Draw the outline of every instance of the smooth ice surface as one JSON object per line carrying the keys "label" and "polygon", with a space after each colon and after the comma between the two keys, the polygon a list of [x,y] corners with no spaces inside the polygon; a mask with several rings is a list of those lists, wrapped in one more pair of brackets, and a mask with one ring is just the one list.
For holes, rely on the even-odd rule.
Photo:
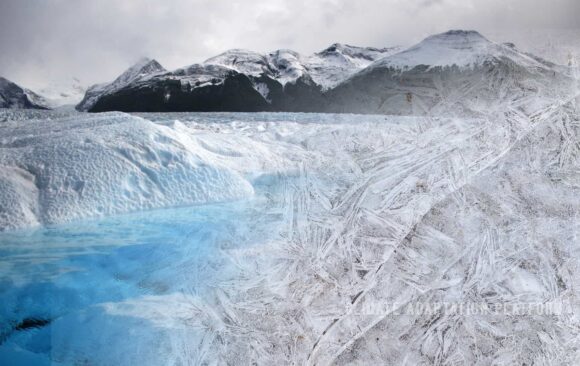
{"label": "smooth ice surface", "polygon": [[[109,114],[56,117],[53,126],[100,125],[93,118],[135,124],[154,136],[168,136],[172,151],[180,146],[210,166],[240,178],[254,193],[223,204],[122,216],[31,231],[2,232],[2,289],[9,301],[0,356],[42,358],[65,364],[240,364],[365,364],[577,364],[580,360],[580,323],[577,308],[580,279],[578,248],[580,201],[579,104],[577,91],[557,101],[523,98],[505,108],[491,109],[479,118],[407,117],[268,113]],[[491,311],[472,316],[453,309],[439,309],[432,314],[397,313],[389,306],[439,302],[487,304],[491,307],[518,304],[560,302],[573,306],[558,314],[504,314]],[[7,120],[24,145],[27,128],[48,126],[47,120]],[[11,186],[26,189],[27,175],[15,170],[5,173]],[[42,310],[61,309],[51,317]]]}

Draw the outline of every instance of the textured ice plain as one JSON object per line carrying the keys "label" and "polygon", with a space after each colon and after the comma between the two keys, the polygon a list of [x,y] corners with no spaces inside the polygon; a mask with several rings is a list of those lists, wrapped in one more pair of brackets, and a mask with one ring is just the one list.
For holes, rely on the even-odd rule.
{"label": "textured ice plain", "polygon": [[147,209],[233,200],[253,196],[253,187],[242,175],[219,163],[220,155],[204,148],[201,141],[179,132],[179,124],[172,127],[158,125],[141,118],[119,113],[102,114],[94,116],[71,113],[48,112],[43,119],[11,120],[0,123],[0,230],[65,222],[80,218],[116,214]]}
{"label": "textured ice plain", "polygon": [[[151,364],[251,364],[373,364],[572,364],[578,361],[579,322],[576,316],[505,316],[494,314],[471,316],[443,312],[430,317],[369,312],[365,309],[396,303],[447,301],[481,301],[497,304],[564,299],[575,300],[578,280],[577,243],[579,202],[578,167],[578,114],[572,97],[561,104],[535,109],[528,104],[529,115],[518,110],[490,112],[489,118],[478,119],[275,114],[155,114],[149,116],[158,123],[180,129],[183,134],[207,132],[206,149],[218,149],[225,160],[239,155],[240,142],[224,145],[235,137],[266,150],[250,158],[256,165],[247,167],[248,172],[261,166],[260,157],[283,155],[287,162],[274,168],[270,177],[262,176],[261,183],[283,197],[265,201],[261,210],[255,212],[257,222],[266,215],[277,216],[282,224],[278,237],[246,247],[223,250],[233,265],[209,295],[199,296],[187,291],[107,303],[91,308],[88,316],[70,315],[55,320],[53,327],[69,332],[66,338],[54,337],[51,356],[69,363],[91,358],[94,364],[107,364],[106,352],[113,352],[117,362]],[[153,325],[139,342],[139,352],[126,340],[130,328],[139,329],[144,323]],[[109,341],[104,342],[102,326],[107,323]],[[113,324],[129,319],[127,329]],[[296,168],[291,180],[284,172]]]}
{"label": "textured ice plain", "polygon": [[[94,364],[107,364],[106,355],[115,354],[115,361],[130,364],[251,364],[441,364],[577,364],[580,322],[573,312],[561,315],[505,316],[492,313],[474,316],[445,312],[430,317],[367,311],[388,304],[444,301],[501,304],[555,300],[577,301],[578,270],[577,245],[579,201],[578,120],[577,91],[571,90],[568,97],[552,104],[526,97],[506,109],[490,110],[477,119],[455,118],[277,114],[162,114],[142,115],[190,140],[198,135],[205,151],[226,167],[244,166],[246,178],[265,187],[263,207],[252,214],[259,223],[268,215],[283,225],[278,234],[246,247],[223,249],[233,266],[218,280],[214,291],[201,297],[186,289],[170,294],[143,297],[91,307],[87,315],[72,314],[55,320],[51,327],[68,331],[67,337],[52,339],[51,356],[66,363],[92,359]],[[146,337],[138,339],[139,347],[132,347],[130,332],[146,324],[153,325]],[[245,165],[235,159],[246,156]],[[100,333],[104,323],[109,334]]]}
{"label": "textured ice plain", "polygon": [[[188,352],[177,363],[192,359],[211,364],[234,364],[241,359],[262,364],[483,364],[574,364],[578,362],[579,321],[573,312],[556,315],[503,315],[494,313],[472,316],[456,313],[436,313],[430,317],[367,312],[388,304],[430,303],[435,302],[505,304],[554,301],[577,302],[577,217],[580,209],[578,175],[578,124],[577,96],[549,106],[526,103],[525,107],[502,111],[490,111],[489,117],[475,120],[424,118],[388,118],[386,123],[364,123],[365,117],[354,117],[358,122],[321,127],[303,126],[286,139],[315,152],[318,158],[303,160],[299,180],[284,187],[287,198],[282,205],[287,226],[279,241],[254,249],[239,249],[233,254],[240,272],[222,285],[213,299],[202,299],[212,311],[196,310],[194,321],[201,329],[199,336],[188,340]],[[127,305],[111,305],[109,310],[117,314],[137,316],[151,311],[151,302],[132,302]],[[166,306],[156,302],[155,309],[168,318],[156,317],[157,324],[176,321],[169,315],[176,302]]]}

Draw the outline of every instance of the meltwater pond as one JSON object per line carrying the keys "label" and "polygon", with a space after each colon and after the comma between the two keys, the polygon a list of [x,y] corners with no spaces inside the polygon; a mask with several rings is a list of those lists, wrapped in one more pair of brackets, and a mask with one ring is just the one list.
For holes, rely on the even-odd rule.
{"label": "meltwater pond", "polygon": [[[237,202],[150,211],[30,230],[0,233],[0,296],[3,304],[0,310],[0,358],[5,365],[58,364],[130,364],[141,360],[148,364],[162,364],[172,358],[162,352],[172,353],[174,335],[184,336],[181,331],[195,332],[195,328],[182,324],[174,324],[176,312],[183,312],[177,319],[195,317],[193,298],[203,298],[205,291],[218,285],[232,267],[228,252],[265,239],[275,226],[275,220],[268,222],[267,231],[259,228],[259,220],[251,220],[258,198]],[[149,311],[131,315],[131,302],[142,302]],[[158,311],[166,315],[172,319],[165,323]],[[148,348],[136,352],[140,346]]]}

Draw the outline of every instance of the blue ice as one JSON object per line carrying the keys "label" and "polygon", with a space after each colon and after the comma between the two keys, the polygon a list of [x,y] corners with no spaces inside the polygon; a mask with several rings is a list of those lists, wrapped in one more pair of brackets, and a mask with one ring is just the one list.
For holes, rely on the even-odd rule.
{"label": "blue ice", "polygon": [[[215,286],[231,267],[223,251],[257,242],[251,235],[265,235],[255,228],[256,222],[252,217],[257,209],[254,201],[246,201],[182,208],[165,209],[73,223],[39,229],[0,233],[0,296],[2,303],[0,310],[0,359],[4,365],[112,364],[142,362],[155,364],[170,356],[159,353],[164,349],[172,353],[171,347],[157,344],[164,338],[163,331],[148,319],[110,314],[98,304],[117,303],[132,299],[183,294],[203,296],[204,292]],[[151,349],[152,342],[158,345],[158,349]]]}

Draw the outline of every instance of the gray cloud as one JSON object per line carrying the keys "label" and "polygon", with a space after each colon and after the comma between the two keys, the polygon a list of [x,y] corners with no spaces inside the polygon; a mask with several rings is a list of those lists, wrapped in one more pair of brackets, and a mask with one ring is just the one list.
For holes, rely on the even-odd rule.
{"label": "gray cloud", "polygon": [[265,52],[279,48],[290,48],[309,54],[334,42],[341,42],[367,46],[409,45],[428,35],[454,28],[476,29],[484,33],[506,38],[511,34],[521,34],[529,29],[580,28],[580,1],[576,0],[340,0],[174,0],[170,1],[118,0],[0,0],[0,74],[30,87],[40,86],[48,81],[76,76],[88,83],[111,80],[141,56],[154,57],[169,69],[198,62],[230,48],[247,48]]}

